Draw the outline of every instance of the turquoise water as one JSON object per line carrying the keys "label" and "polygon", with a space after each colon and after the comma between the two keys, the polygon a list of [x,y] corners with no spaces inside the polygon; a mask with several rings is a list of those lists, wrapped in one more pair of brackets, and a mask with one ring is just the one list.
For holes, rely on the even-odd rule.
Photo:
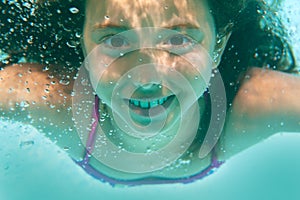
{"label": "turquoise water", "polygon": [[143,186],[128,188],[113,188],[110,186],[92,178],[72,161],[65,152],[61,150],[54,144],[36,130],[34,128],[15,123],[0,122],[0,200],[35,200],[39,199],[48,200],[59,200],[102,199],[116,200],[120,199],[129,200],[138,200],[142,199],[146,200],[163,199],[177,200],[186,199],[196,199],[215,200],[219,199],[232,200],[240,199],[247,200],[260,199],[269,200],[300,200],[300,133],[292,133],[278,134],[252,147],[229,160],[215,173],[203,180],[198,181],[194,183],[185,185],[181,184],[171,185]]}

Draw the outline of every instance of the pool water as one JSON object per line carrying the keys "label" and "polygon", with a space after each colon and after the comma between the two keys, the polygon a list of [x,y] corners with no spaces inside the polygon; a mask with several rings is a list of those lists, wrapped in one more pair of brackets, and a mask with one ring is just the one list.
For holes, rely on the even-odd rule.
{"label": "pool water", "polygon": [[132,200],[145,199],[143,200],[164,199],[176,200],[187,199],[203,199],[207,200],[226,199],[234,200],[236,199],[251,200],[255,199],[278,200],[284,199],[293,200],[300,199],[300,133],[290,133],[278,134],[252,147],[229,160],[216,172],[204,179],[191,184],[160,185],[152,186],[140,186],[128,188],[114,188],[91,177],[71,160],[66,153],[32,127],[23,125],[19,123],[5,122],[0,122],[0,200],[35,200],[39,199],[48,200],[60,200],[101,199],[118,200],[116,199]]}
{"label": "pool water", "polygon": [[[124,188],[112,187],[93,178],[73,162],[66,152],[60,148],[33,127],[14,122],[0,121],[0,200],[35,200],[39,199],[48,200],[75,200],[88,199],[115,200],[119,199],[128,200],[151,200],[158,199],[179,200],[186,199],[219,200],[234,200],[238,199],[249,200],[272,200],[300,200],[300,133],[279,133],[233,157],[229,160],[215,173],[204,179],[191,184],[182,184],[143,186]],[[280,14],[286,18],[285,22],[288,29],[295,52],[300,52],[299,32],[300,28],[300,2],[295,0],[285,1]],[[300,62],[300,54],[296,53],[296,58]],[[5,56],[0,53],[0,59]]]}

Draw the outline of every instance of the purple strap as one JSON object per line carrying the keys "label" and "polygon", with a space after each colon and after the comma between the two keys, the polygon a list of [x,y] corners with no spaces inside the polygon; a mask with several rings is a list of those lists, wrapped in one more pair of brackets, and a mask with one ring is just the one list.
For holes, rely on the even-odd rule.
{"label": "purple strap", "polygon": [[[91,157],[94,148],[94,144],[96,139],[96,132],[99,121],[99,99],[97,95],[96,94],[95,100],[95,104],[93,108],[92,117],[93,122],[92,125],[91,130],[88,136],[88,139],[86,145],[86,150],[84,158],[81,162],[85,165],[88,165],[90,157]],[[79,164],[82,166],[84,165]]]}
{"label": "purple strap", "polygon": [[155,184],[159,184],[182,183],[190,183],[203,178],[211,174],[225,162],[221,161],[218,161],[214,150],[213,152],[211,165],[201,172],[195,175],[189,177],[174,179],[169,179],[149,178],[145,178],[134,180],[127,180],[115,179],[108,176],[98,171],[89,164],[89,160],[92,154],[96,137],[96,131],[99,121],[99,99],[97,95],[95,97],[95,104],[93,109],[93,113],[92,117],[93,121],[92,127],[88,137],[84,159],[80,161],[74,161],[79,165],[89,174],[95,178],[100,180],[103,182],[107,182],[112,185],[122,185],[133,186],[138,185]]}

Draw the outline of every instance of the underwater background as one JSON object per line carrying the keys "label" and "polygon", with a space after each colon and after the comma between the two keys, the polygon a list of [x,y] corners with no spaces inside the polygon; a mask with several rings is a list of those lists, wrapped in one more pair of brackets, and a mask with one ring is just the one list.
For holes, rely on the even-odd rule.
{"label": "underwater background", "polygon": [[[300,200],[300,133],[279,133],[239,154],[230,159],[215,173],[204,179],[191,184],[183,184],[143,186],[124,188],[114,188],[91,177],[71,160],[65,151],[61,149],[31,126],[26,126],[20,123],[14,122],[0,121],[0,200],[67,200],[96,199],[115,200],[119,199],[128,200],[152,200],[159,199],[178,200],[185,199],[192,200],[196,199],[207,200],[235,200],[239,199],[246,200]],[[298,63],[300,59],[300,2],[296,0],[284,0],[280,8],[280,12],[288,29]]]}

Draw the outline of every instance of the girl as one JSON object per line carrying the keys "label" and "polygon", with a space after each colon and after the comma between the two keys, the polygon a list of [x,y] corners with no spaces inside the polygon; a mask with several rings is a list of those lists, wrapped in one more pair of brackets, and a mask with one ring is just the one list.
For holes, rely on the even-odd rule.
{"label": "girl", "polygon": [[[285,39],[279,19],[272,17],[272,10],[262,1],[237,1],[193,0],[189,1],[169,0],[158,2],[143,0],[136,1],[118,0],[89,0],[83,2],[85,11],[81,36],[77,23],[81,22],[83,8],[73,2],[68,7],[66,15],[61,2],[41,2],[37,5],[28,3],[25,7],[35,14],[21,19],[26,22],[31,21],[35,26],[28,37],[28,32],[24,33],[27,44],[7,41],[2,44],[4,51],[8,53],[7,61],[2,62],[12,66],[5,66],[1,72],[1,106],[4,118],[28,122],[38,128],[59,145],[67,150],[72,158],[93,176],[113,184],[123,184],[127,185],[190,182],[204,177],[209,174],[231,156],[275,133],[283,131],[299,131],[299,122],[300,106],[296,99],[299,95],[299,77],[285,72],[295,72],[295,64],[293,54]],[[8,30],[5,36],[9,39],[17,37],[16,29],[25,29],[14,20],[6,20],[15,24],[14,31]],[[45,65],[29,63],[8,64],[22,55],[29,61],[37,61]],[[84,61],[81,68],[75,68],[82,59],[77,49],[80,45],[83,50]],[[50,23],[38,14],[44,11],[50,16]],[[11,15],[20,5],[14,4],[6,14]],[[55,25],[51,19],[61,18]],[[71,35],[70,39],[63,41]]]}

